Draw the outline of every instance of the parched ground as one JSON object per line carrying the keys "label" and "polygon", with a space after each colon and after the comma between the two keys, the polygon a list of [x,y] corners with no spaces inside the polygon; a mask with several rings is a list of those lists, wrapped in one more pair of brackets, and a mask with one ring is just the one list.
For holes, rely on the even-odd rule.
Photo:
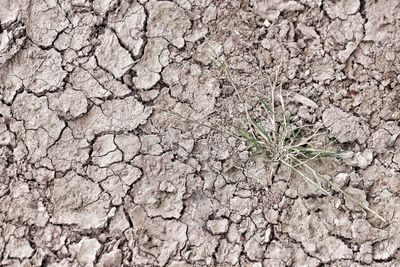
{"label": "parched ground", "polygon": [[[400,266],[400,116],[400,4],[398,0],[177,0],[171,1],[117,0],[0,0],[0,266],[267,266]],[[249,154],[244,143],[201,125],[186,122],[170,114],[172,110],[196,120],[208,119],[214,125],[243,121],[244,104],[239,102],[229,82],[209,58],[207,42],[227,61],[249,108],[256,106],[257,95],[269,95],[268,88],[256,83],[264,79],[267,72],[274,72],[280,62],[284,62],[280,78],[289,107],[297,118],[307,123],[322,125],[330,139],[339,141],[337,148],[353,152],[346,161],[327,161],[319,167],[344,189],[353,194],[387,220],[386,224],[339,195],[328,197],[282,169],[273,175],[261,160],[248,163]]]}

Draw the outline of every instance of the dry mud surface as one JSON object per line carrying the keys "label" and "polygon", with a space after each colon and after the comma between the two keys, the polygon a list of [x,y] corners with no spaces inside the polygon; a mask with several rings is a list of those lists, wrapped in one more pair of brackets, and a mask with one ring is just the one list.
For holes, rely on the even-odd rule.
{"label": "dry mud surface", "polygon": [[[149,1],[143,0],[0,0],[0,266],[7,266],[324,266],[400,266],[400,137],[400,111],[400,5],[398,0],[245,0],[241,1],[199,0]],[[233,167],[249,160],[249,154],[244,143],[202,126],[185,122],[167,113],[173,110],[197,120],[207,118],[215,124],[243,119],[243,104],[238,101],[229,82],[207,56],[206,39],[227,60],[249,106],[253,107],[259,94],[266,94],[262,86],[247,86],[262,79],[267,70],[274,71],[281,60],[285,62],[280,80],[291,109],[303,122],[322,125],[330,139],[339,141],[338,147],[353,152],[347,162],[331,161],[320,167],[342,187],[356,196],[386,219],[384,223],[339,195],[329,198],[296,177],[289,178],[283,171],[271,177],[261,161],[254,162],[241,169]]]}

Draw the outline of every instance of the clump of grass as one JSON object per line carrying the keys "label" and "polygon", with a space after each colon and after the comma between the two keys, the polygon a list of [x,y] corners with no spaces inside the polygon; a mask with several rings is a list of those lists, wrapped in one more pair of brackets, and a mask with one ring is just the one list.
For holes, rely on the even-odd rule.
{"label": "clump of grass", "polygon": [[[249,145],[249,149],[253,152],[253,156],[263,156],[268,162],[275,163],[278,168],[282,166],[288,168],[291,173],[295,173],[309,183],[326,195],[332,197],[332,194],[327,190],[331,189],[341,194],[358,205],[366,211],[370,212],[384,222],[386,222],[384,218],[331,181],[328,176],[322,174],[316,171],[310,163],[315,160],[326,158],[342,159],[342,153],[325,148],[316,148],[315,139],[320,135],[319,128],[312,131],[313,125],[299,126],[296,125],[286,107],[282,94],[282,85],[278,83],[279,74],[282,64],[278,66],[274,79],[267,75],[267,80],[270,90],[270,100],[259,96],[258,101],[262,111],[260,115],[256,117],[251,115],[246,107],[246,103],[242,97],[238,87],[231,74],[227,63],[218,56],[214,49],[210,46],[210,50],[211,58],[216,65],[222,68],[226,77],[232,86],[240,102],[244,105],[246,120],[246,127],[234,126],[236,132],[234,133],[191,120],[175,113],[176,115],[185,119],[203,126],[218,130],[223,133],[244,141]],[[308,133],[311,129],[311,134],[306,135],[308,127]],[[330,185],[327,188],[324,184]]]}

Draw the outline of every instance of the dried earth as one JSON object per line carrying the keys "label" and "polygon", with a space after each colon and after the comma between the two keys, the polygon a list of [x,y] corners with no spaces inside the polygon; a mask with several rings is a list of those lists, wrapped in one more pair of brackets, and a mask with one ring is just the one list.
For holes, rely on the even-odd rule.
{"label": "dried earth", "polygon": [[[400,266],[400,113],[400,5],[398,0],[246,0],[242,1],[200,0],[149,1],[145,0],[0,0],[0,266],[251,266]],[[355,195],[386,219],[385,223],[338,195],[330,199],[295,177],[289,178],[287,173],[279,172],[271,178],[262,161],[256,161],[243,170],[233,167],[249,160],[249,154],[244,143],[202,126],[185,122],[167,113],[173,110],[197,120],[207,119],[216,124],[243,120],[243,104],[238,101],[229,82],[207,56],[207,39],[227,61],[249,107],[255,106],[257,95],[266,94],[262,85],[248,86],[263,79],[268,70],[275,71],[280,61],[285,61],[280,79],[291,110],[301,121],[323,125],[330,140],[339,140],[338,148],[351,151],[348,160],[328,162],[320,167],[343,188]]]}

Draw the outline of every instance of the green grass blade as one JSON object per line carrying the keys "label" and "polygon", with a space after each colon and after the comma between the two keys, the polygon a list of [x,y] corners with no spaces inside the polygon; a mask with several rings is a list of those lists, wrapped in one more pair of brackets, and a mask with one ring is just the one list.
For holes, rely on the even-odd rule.
{"label": "green grass blade", "polygon": [[271,138],[269,134],[264,128],[262,125],[257,122],[254,118],[250,118],[250,122],[252,125],[257,131],[262,138],[269,143],[271,143]]}
{"label": "green grass blade", "polygon": [[268,104],[265,98],[264,98],[260,96],[258,96],[258,99],[261,104],[261,105],[266,112],[268,113],[272,113],[273,111],[272,109]]}

